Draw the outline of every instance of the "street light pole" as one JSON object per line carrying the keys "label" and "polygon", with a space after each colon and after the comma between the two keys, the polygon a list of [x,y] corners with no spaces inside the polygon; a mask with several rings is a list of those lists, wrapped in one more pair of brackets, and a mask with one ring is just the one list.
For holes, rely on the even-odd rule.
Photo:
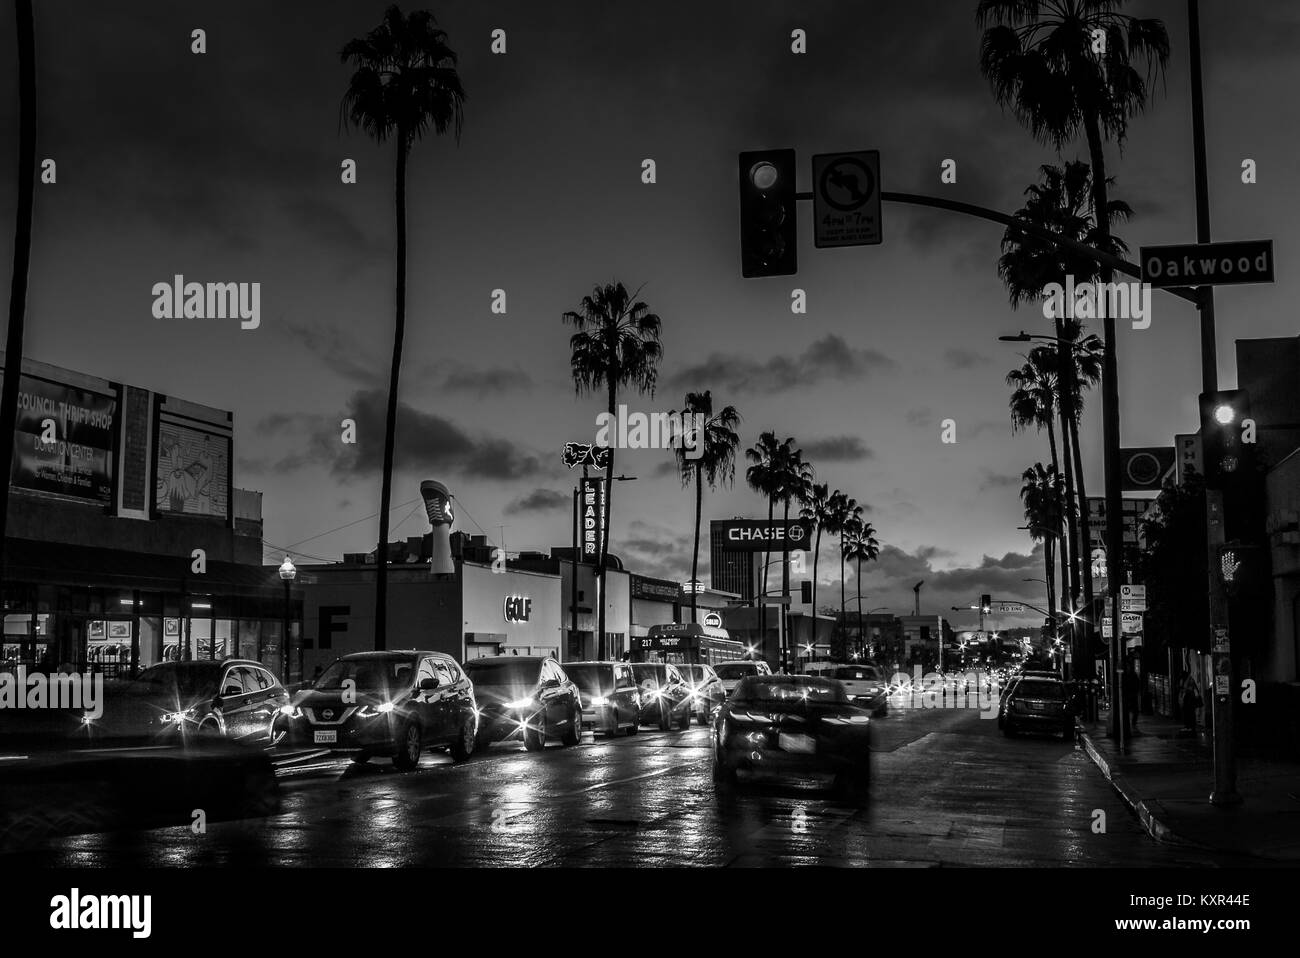
{"label": "street light pole", "polygon": [[291,587],[298,571],[287,554],[279,570],[279,575],[282,580],[284,592],[283,619],[281,651],[282,659],[282,682],[289,685],[290,675],[291,643],[290,637],[291,627]]}

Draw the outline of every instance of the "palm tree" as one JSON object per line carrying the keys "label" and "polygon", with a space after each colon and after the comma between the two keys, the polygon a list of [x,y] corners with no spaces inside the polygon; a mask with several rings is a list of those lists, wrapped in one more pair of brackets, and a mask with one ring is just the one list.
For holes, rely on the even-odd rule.
{"label": "palm tree", "polygon": [[[1038,140],[1060,150],[1082,132],[1087,144],[1091,169],[1092,210],[1096,211],[1094,245],[1103,250],[1110,248],[1110,210],[1103,140],[1113,140],[1122,147],[1130,118],[1147,106],[1149,84],[1165,71],[1171,49],[1163,22],[1119,13],[1124,0],[979,0],[976,20],[984,29],[980,51],[980,70],[990,82],[999,103],[1010,109]],[[1104,398],[1107,458],[1117,454],[1119,402],[1114,318],[1108,310],[1104,322]],[[1112,588],[1116,588],[1119,555],[1110,555]],[[1101,282],[1111,282],[1111,268],[1102,264],[1097,272]],[[1101,54],[1093,53],[1097,35],[1105,37]],[[1107,482],[1108,499],[1119,494],[1112,481]],[[1132,64],[1145,61],[1145,77]]]}
{"label": "palm tree", "polygon": [[[564,312],[562,320],[577,329],[570,339],[572,373],[578,395],[604,388],[607,393],[607,411],[611,419],[616,419],[618,392],[622,387],[632,387],[653,397],[661,355],[661,319],[643,302],[636,299],[640,289],[630,294],[621,281],[593,288],[592,294],[583,297],[578,310]],[[613,478],[615,474],[615,448],[610,446],[606,471],[604,528],[597,568],[600,598],[598,617],[598,658],[605,659],[606,605],[604,583],[611,524]]]}
{"label": "palm tree", "polygon": [[863,522],[864,507],[851,497],[844,496],[838,504],[834,523],[839,536],[841,597],[840,620],[843,629],[846,611],[845,586],[846,582],[845,565],[849,542],[855,537]]}
{"label": "palm tree", "polygon": [[849,537],[841,550],[844,558],[856,561],[855,584],[857,596],[859,645],[863,646],[862,636],[863,632],[861,578],[862,561],[875,561],[879,554],[879,544],[875,537],[875,530],[871,523],[859,517],[852,520]]}
{"label": "palm tree", "polygon": [[431,130],[441,136],[453,129],[459,143],[465,96],[456,68],[457,56],[447,45],[447,38],[429,11],[417,11],[405,17],[396,4],[386,10],[381,24],[362,38],[350,40],[341,51],[341,60],[355,68],[341,105],[341,118],[382,144],[392,137],[396,146],[395,199],[397,247],[394,338],[388,390],[376,574],[375,648],[386,648],[387,551],[398,392],[405,323],[407,237],[406,232],[406,167],[411,146]]}
{"label": "palm tree", "polygon": [[[1060,390],[1059,416],[1066,448],[1064,476],[1067,498],[1073,503],[1077,486],[1079,509],[1073,510],[1069,540],[1070,594],[1076,605],[1081,579],[1085,606],[1092,607],[1092,581],[1082,550],[1091,537],[1078,431],[1082,410],[1082,387],[1099,381],[1104,348],[1097,337],[1090,335],[1082,341],[1083,324],[1076,319],[1056,315],[1054,331],[1058,341],[1056,348],[1039,347],[1054,356]],[[1108,232],[1104,239],[1098,231],[1094,216],[1090,165],[1073,160],[1062,167],[1046,165],[1040,168],[1040,182],[1026,188],[1027,202],[1015,215],[1058,235],[1123,256],[1128,250],[1126,242]],[[1008,290],[1012,306],[1042,298],[1046,286],[1053,283],[1065,286],[1067,276],[1074,276],[1076,283],[1096,281],[1100,273],[1099,264],[1091,258],[1037,239],[1012,226],[1004,233],[998,271]],[[1129,219],[1133,211],[1125,201],[1112,200],[1107,211],[1108,225]],[[1061,471],[1055,454],[1052,463]]]}
{"label": "palm tree", "polygon": [[[26,295],[31,254],[36,157],[36,131],[35,40],[33,5],[31,0],[15,0],[19,110],[17,196],[10,305],[5,352],[6,374],[0,394],[0,436],[11,437],[15,435],[24,339]],[[0,484],[0,589],[5,579],[3,552],[6,529],[14,442],[8,440],[0,444],[0,476],[6,477]]]}
{"label": "palm tree", "polygon": [[[773,431],[764,431],[754,446],[746,450],[746,459],[750,464],[746,471],[746,481],[750,488],[766,498],[768,503],[768,526],[772,524],[776,502],[784,481],[785,460],[792,440],[779,441]],[[766,600],[770,554],[770,547],[764,553],[761,596],[759,596],[761,641],[766,639]]]}
{"label": "palm tree", "polygon": [[[1055,546],[1061,535],[1062,507],[1064,488],[1063,479],[1054,466],[1045,467],[1040,463],[1036,463],[1022,474],[1021,498],[1024,505],[1024,513],[1033,541],[1044,541],[1044,559],[1048,598],[1048,609],[1054,614],[1058,607],[1055,583]],[[1063,567],[1062,582],[1067,578]]]}
{"label": "palm tree", "polygon": [[[702,393],[687,392],[684,414],[703,417],[702,434],[694,437],[697,454],[694,459],[687,456],[686,443],[681,443],[676,452],[683,488],[694,482],[696,491],[694,537],[691,579],[693,584],[698,582],[698,566],[702,505],[702,490],[706,480],[710,490],[715,489],[719,481],[727,485],[733,483],[736,453],[740,437],[735,433],[741,418],[734,406],[727,406],[715,415],[711,391],[707,390]],[[692,622],[697,622],[697,591],[691,591],[691,610]]]}
{"label": "palm tree", "polygon": [[832,509],[835,497],[843,494],[837,490],[831,492],[827,483],[813,483],[810,488],[807,497],[803,500],[799,515],[801,519],[813,524],[815,528],[814,539],[814,556],[811,591],[811,606],[815,615],[817,595],[820,539],[824,530],[835,534],[830,525],[832,521]]}
{"label": "palm tree", "polygon": [[[802,449],[790,448],[784,459],[784,475],[779,497],[783,505],[783,529],[788,529],[789,525],[790,508],[793,502],[803,502],[809,496],[814,474],[812,465],[804,459]],[[782,596],[790,595],[790,567],[788,542],[782,553]],[[787,606],[781,605],[778,613],[788,624]],[[786,649],[781,649],[782,665],[787,664]],[[782,630],[788,647],[790,642],[787,628]],[[794,440],[789,438],[785,443],[792,445]]]}

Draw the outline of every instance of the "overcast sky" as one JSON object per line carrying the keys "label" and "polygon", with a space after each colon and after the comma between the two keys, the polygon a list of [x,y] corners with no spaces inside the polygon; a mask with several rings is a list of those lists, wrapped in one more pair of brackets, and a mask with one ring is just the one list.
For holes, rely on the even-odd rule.
{"label": "overcast sky", "polygon": [[[978,70],[974,4],[858,3],[710,3],[506,2],[435,4],[468,92],[463,139],[430,138],[416,146],[409,166],[410,292],[393,515],[394,539],[427,531],[417,487],[423,477],[444,480],[459,499],[458,528],[505,539],[510,552],[568,544],[571,475],[559,462],[563,441],[591,439],[604,397],[574,395],[563,314],[596,284],[616,279],[637,288],[663,321],[664,360],[655,397],[628,397],[634,409],[672,409],[700,388],[740,409],[745,447],[767,428],[797,438],[823,480],[865,501],[885,549],[862,583],[870,605],[910,612],[912,583],[924,578],[927,611],[973,603],[980,592],[1041,603],[1042,556],[1020,530],[1019,473],[1048,454],[1045,436],[1011,433],[1003,375],[1020,359],[998,334],[1048,328],[1039,311],[1012,311],[994,270],[1001,228],[987,222],[887,203],[883,246],[815,251],[804,207],[798,277],[743,281],[737,243],[736,152],[763,147],[795,147],[803,189],[814,152],[878,148],[886,190],[935,193],[1012,212],[1042,163],[1087,157],[1082,145],[1057,157],[998,108]],[[39,156],[57,159],[58,185],[38,186],[26,356],[234,411],[237,486],[263,491],[266,540],[327,559],[374,547],[374,520],[318,536],[377,511],[393,293],[392,147],[339,128],[339,105],[349,74],[337,51],[380,21],[383,2],[81,3],[42,0],[37,9]],[[1300,85],[1300,9],[1263,0],[1202,7],[1213,232],[1217,239],[1275,238],[1277,283],[1224,290],[1218,296],[1220,381],[1235,383],[1234,339],[1295,335],[1297,124],[1277,111]],[[1137,212],[1120,233],[1131,245],[1195,241],[1184,3],[1142,2],[1129,9],[1166,20],[1174,56],[1149,112],[1134,121],[1124,151],[1109,147],[1114,192]],[[1156,293],[1152,328],[1119,330],[1124,445],[1169,445],[1175,432],[1194,431],[1199,374],[1196,312],[1184,302]],[[682,491],[666,452],[622,453],[617,471],[640,478],[615,490],[613,547],[633,570],[682,580],[689,575],[694,496]],[[153,318],[151,286],[180,272],[187,280],[261,282],[262,324]],[[742,481],[705,497],[705,518],[763,514],[766,505]],[[10,13],[0,23],[0,130],[17,124]],[[1102,494],[1100,396],[1088,396],[1084,442],[1088,490]],[[12,223],[14,155],[0,154],[0,223]],[[341,445],[339,422],[357,419],[359,446]],[[838,576],[833,545],[824,545],[823,583]],[[791,315],[791,288],[807,290],[808,314]],[[358,185],[340,183],[342,159],[358,161]],[[1259,184],[1241,184],[1241,160],[1257,160]],[[793,28],[807,30],[807,55],[789,52]],[[12,228],[0,228],[0,262],[11,263]],[[957,184],[939,184],[943,159],[957,160]],[[207,30],[208,53],[190,54],[193,28]],[[956,419],[958,444],[940,443],[942,419]],[[507,54],[489,53],[492,29],[506,30]],[[508,314],[490,312],[493,289],[507,290]],[[641,184],[642,159],[656,160],[658,183]]]}

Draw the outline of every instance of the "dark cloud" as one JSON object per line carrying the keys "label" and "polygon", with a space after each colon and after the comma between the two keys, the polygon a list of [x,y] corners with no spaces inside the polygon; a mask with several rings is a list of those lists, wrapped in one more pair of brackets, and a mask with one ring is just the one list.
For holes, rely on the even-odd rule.
{"label": "dark cloud", "polygon": [[928,407],[908,409],[905,415],[905,420],[907,424],[915,427],[922,427],[928,425],[932,422],[934,414],[932,409]]}
{"label": "dark cloud", "polygon": [[[611,550],[623,560],[626,567],[644,575],[676,581],[686,581],[690,576],[692,551],[694,547],[693,531],[676,532],[640,521],[630,523],[628,534],[611,542]],[[708,582],[709,551],[707,525],[701,530],[699,575],[703,581]]]}
{"label": "dark cloud", "polygon": [[805,455],[815,466],[821,462],[854,462],[874,458],[875,454],[858,436],[834,436],[809,441],[802,444],[802,449]]}
{"label": "dark cloud", "polygon": [[983,477],[979,486],[979,491],[986,491],[992,489],[1019,489],[1022,477],[1018,474],[1011,474],[995,473],[992,469],[982,468]]}
{"label": "dark cloud", "polygon": [[533,380],[520,366],[510,368],[493,368],[475,369],[468,367],[459,367],[447,373],[437,387],[444,392],[471,394],[479,398],[485,398],[510,392],[527,391],[533,386]]}
{"label": "dark cloud", "polygon": [[519,497],[507,504],[504,511],[506,515],[514,515],[525,513],[552,511],[572,508],[573,500],[570,495],[551,490],[538,488],[523,496]]}
{"label": "dark cloud", "polygon": [[943,360],[950,370],[964,370],[987,364],[992,361],[987,356],[966,348],[954,347],[945,350],[943,354]]}
{"label": "dark cloud", "polygon": [[838,335],[828,335],[814,342],[798,356],[776,356],[761,360],[735,354],[713,353],[698,363],[665,377],[664,385],[671,390],[693,389],[706,382],[719,392],[769,394],[807,386],[825,380],[854,380],[872,372],[897,368],[897,362],[877,350],[853,348]]}

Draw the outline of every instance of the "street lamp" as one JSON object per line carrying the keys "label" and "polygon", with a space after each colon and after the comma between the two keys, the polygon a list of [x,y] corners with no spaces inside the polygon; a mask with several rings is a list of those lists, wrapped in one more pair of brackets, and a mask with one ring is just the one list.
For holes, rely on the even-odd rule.
{"label": "street lamp", "polygon": [[291,613],[291,586],[296,577],[297,571],[295,566],[287,554],[278,571],[284,587],[283,627],[282,636],[282,681],[288,685],[289,680]]}

